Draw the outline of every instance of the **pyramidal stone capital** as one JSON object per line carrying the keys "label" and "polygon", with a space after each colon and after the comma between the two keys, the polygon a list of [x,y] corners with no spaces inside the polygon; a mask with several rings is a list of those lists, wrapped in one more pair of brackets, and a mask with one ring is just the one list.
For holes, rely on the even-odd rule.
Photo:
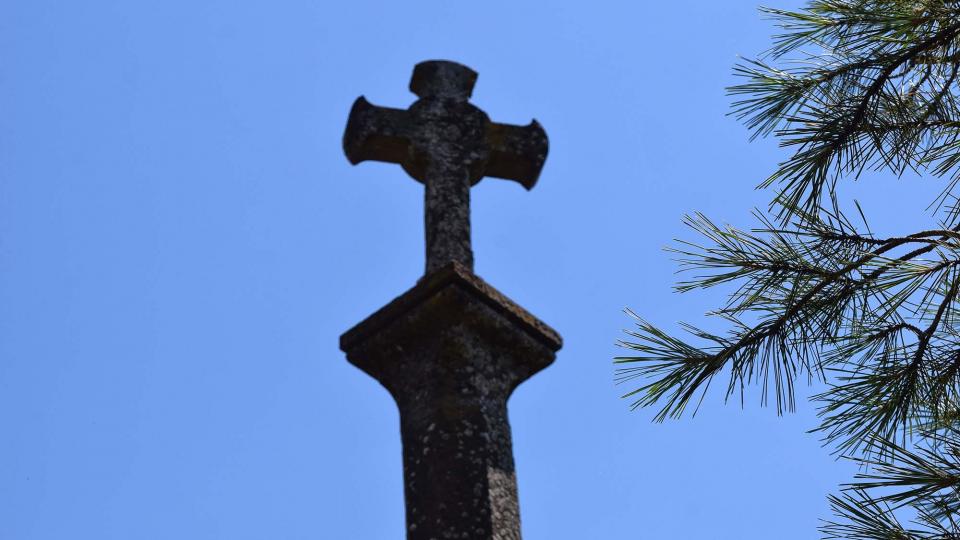
{"label": "pyramidal stone capital", "polygon": [[520,524],[512,446],[506,406],[510,394],[522,382],[551,363],[562,344],[559,334],[458,263],[451,263],[424,277],[414,287],[341,336],[340,344],[350,362],[379,381],[395,399],[400,412],[403,452],[408,539],[454,538],[520,540]]}

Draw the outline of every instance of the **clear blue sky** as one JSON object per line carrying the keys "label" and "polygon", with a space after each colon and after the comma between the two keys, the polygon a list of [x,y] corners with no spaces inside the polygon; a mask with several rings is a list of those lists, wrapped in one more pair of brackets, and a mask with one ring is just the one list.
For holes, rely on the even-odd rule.
{"label": "clear blue sky", "polygon": [[[339,144],[350,104],[361,93],[374,103],[405,108],[414,98],[406,89],[413,64],[434,57],[461,61],[481,73],[473,98],[494,120],[521,124],[537,117],[550,136],[550,156],[535,190],[489,178],[472,190],[476,272],[561,332],[566,340],[555,365],[521,386],[510,401],[525,539],[808,539],[828,512],[825,495],[852,473],[804,431],[817,425],[811,406],[801,402],[797,414],[780,419],[751,393],[745,411],[713,394],[697,418],[652,425],[653,410],[630,412],[613,384],[614,343],[631,321],[620,311],[628,306],[669,329],[718,304],[717,294],[674,294],[675,266],[661,249],[675,237],[689,237],[679,218],[694,209],[744,226],[771,195],[752,189],[785,156],[772,141],[748,142],[748,132],[729,116],[725,89],[738,54],[750,56],[766,47],[772,29],[749,2],[406,2],[273,0],[164,2],[7,0],[0,5],[0,537],[8,540],[251,539],[400,539],[404,531],[399,428],[396,408],[385,390],[347,362],[336,344],[339,334],[414,284],[423,268],[422,187],[393,165],[348,165]],[[878,178],[864,196],[875,220],[902,232],[895,209],[922,212],[928,197]]]}

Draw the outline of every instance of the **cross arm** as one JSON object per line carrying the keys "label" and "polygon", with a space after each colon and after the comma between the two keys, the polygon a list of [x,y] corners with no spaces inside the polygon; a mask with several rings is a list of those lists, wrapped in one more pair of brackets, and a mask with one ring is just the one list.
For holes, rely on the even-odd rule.
{"label": "cross arm", "polygon": [[490,152],[490,156],[484,175],[517,181],[528,190],[532,189],[536,183],[548,152],[548,140],[545,132],[537,121],[533,120],[528,126],[522,126],[493,123],[488,124],[487,135]]}
{"label": "cross arm", "polygon": [[406,110],[372,105],[362,95],[353,104],[343,138],[344,151],[351,165],[370,160],[402,164],[408,159],[410,144],[409,114]]}

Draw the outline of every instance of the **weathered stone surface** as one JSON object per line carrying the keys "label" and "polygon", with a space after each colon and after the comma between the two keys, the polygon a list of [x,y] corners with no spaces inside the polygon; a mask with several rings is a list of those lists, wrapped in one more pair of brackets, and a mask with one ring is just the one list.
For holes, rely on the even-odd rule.
{"label": "weathered stone surface", "polygon": [[562,343],[558,334],[456,262],[424,277],[416,286],[341,336],[341,346],[352,363],[379,381],[394,397],[400,412],[403,452],[408,538],[412,540],[441,539],[520,539],[519,511],[511,439],[506,407],[511,392],[523,381],[550,364]]}
{"label": "weathered stone surface", "polygon": [[551,363],[561,345],[561,336],[473,274],[470,240],[469,188],[486,175],[516,180],[529,190],[534,186],[547,154],[547,136],[536,121],[525,127],[492,123],[484,112],[468,103],[477,74],[467,67],[451,62],[429,61],[417,65],[409,88],[420,98],[406,110],[373,106],[360,96],[353,105],[342,144],[351,163],[374,160],[398,163],[413,177],[425,184],[426,273],[417,285],[341,336],[341,348],[352,363],[378,380],[390,392],[399,406],[403,447],[408,540],[457,539],[488,540],[520,540],[520,522],[511,439],[506,406],[510,394],[522,382]]}
{"label": "weathered stone surface", "polygon": [[427,61],[416,66],[409,88],[420,98],[406,110],[371,105],[363,96],[356,100],[351,111],[343,141],[344,150],[351,163],[373,160],[400,164],[409,175],[425,184],[426,271],[431,272],[451,261],[473,268],[469,215],[469,188],[485,176],[516,180],[529,190],[534,186],[547,155],[548,143],[545,132],[535,120],[528,127],[493,123],[484,112],[468,102],[477,74],[466,66],[446,61]]}

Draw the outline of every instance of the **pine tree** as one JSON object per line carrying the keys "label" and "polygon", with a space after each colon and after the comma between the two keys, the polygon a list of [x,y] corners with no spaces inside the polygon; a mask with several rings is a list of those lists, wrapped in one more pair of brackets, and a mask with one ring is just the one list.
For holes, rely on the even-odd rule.
{"label": "pine tree", "polygon": [[[673,336],[636,315],[636,326],[620,344],[633,352],[618,359],[617,381],[637,384],[627,395],[635,407],[658,406],[658,422],[697,407],[713,378],[725,377],[727,397],[759,384],[764,401],[774,401],[779,413],[793,408],[798,378],[823,380],[826,389],[812,397],[822,421],[817,428],[832,449],[863,466],[858,477],[830,499],[836,515],[820,529],[825,538],[872,539],[960,539],[960,193],[960,80],[960,1],[846,0],[810,0],[801,11],[762,8],[782,29],[765,55],[734,67],[742,83],[728,89],[734,99],[733,112],[757,136],[775,136],[791,154],[761,186],[775,192],[770,208],[755,213],[757,225],[748,229],[722,226],[698,213],[685,219],[700,240],[673,246],[681,267],[695,274],[675,287],[681,292],[726,285],[733,288],[725,303],[707,315],[722,319],[729,329],[720,335],[687,324],[685,336]],[[869,170],[942,178],[944,189],[932,205],[939,225],[894,236],[873,235],[858,204],[840,204],[836,186]]]}

